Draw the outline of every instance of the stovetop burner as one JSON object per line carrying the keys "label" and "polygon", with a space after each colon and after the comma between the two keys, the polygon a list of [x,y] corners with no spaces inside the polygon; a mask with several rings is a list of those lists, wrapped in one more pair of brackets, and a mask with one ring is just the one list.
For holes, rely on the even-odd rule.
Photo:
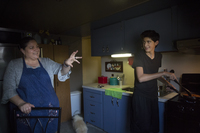
{"label": "stovetop burner", "polygon": [[181,114],[188,115],[188,117],[193,116],[198,117],[196,118],[200,119],[200,113],[199,115],[200,109],[200,103],[198,102],[196,103],[192,103],[191,101],[191,103],[185,100],[180,96],[179,95],[173,98],[168,101],[167,101],[166,105],[167,103],[167,107],[168,111],[172,113],[172,114],[176,114],[180,115]]}

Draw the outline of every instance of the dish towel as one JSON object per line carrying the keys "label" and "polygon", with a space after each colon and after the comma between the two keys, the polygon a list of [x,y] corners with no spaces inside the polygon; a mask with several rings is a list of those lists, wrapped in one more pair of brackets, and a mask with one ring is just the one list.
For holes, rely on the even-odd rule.
{"label": "dish towel", "polygon": [[124,90],[123,90],[120,88],[110,88],[105,90],[105,95],[107,95],[120,99],[122,98],[122,93],[126,91]]}

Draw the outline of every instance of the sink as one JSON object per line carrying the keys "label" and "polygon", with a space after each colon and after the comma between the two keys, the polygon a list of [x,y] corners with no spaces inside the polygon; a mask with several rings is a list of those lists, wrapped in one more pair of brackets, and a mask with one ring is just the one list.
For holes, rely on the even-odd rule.
{"label": "sink", "polygon": [[122,88],[122,90],[133,92],[134,90],[134,88],[128,88],[130,87],[126,88]]}
{"label": "sink", "polygon": [[171,91],[160,91],[160,96],[158,97],[162,97],[167,95],[171,93]]}

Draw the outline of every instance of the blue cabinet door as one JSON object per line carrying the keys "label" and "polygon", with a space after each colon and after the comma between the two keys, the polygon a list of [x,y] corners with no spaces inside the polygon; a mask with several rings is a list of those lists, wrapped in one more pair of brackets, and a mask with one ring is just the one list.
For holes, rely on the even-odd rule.
{"label": "blue cabinet door", "polygon": [[159,133],[164,133],[164,115],[165,107],[165,103],[163,102],[158,102],[159,110],[159,129],[160,129]]}
{"label": "blue cabinet door", "polygon": [[131,97],[129,96],[122,96],[122,99],[116,99],[116,118],[115,116],[116,120],[115,118],[116,126],[116,133],[129,133],[130,131],[130,124],[131,116],[130,118],[131,114],[130,116],[131,111],[130,113],[131,107]]}
{"label": "blue cabinet door", "polygon": [[97,29],[91,31],[91,50],[92,56],[105,56],[113,54],[120,53],[123,51],[124,37],[124,33],[123,22],[119,22],[119,23],[114,24],[104,27]]}
{"label": "blue cabinet door", "polygon": [[108,132],[109,133],[115,133],[116,127],[115,123],[116,113],[116,107],[115,109],[116,103],[116,98],[114,98],[110,96],[108,96],[104,94],[104,131]]}
{"label": "blue cabinet door", "polygon": [[171,8],[167,9],[165,9],[160,11],[141,16],[125,21],[125,44],[131,48],[129,48],[133,53],[137,52],[138,49],[141,49],[142,43],[142,39],[141,41],[140,35],[143,31],[148,30],[154,30],[160,34],[160,40],[158,45],[155,50],[159,52],[170,51],[177,51],[177,50],[174,45],[172,39],[172,23],[171,12]]}
{"label": "blue cabinet door", "polygon": [[110,96],[104,95],[104,131],[105,131],[109,133],[129,133],[130,131],[130,115],[131,101],[131,97],[129,96],[122,96],[122,99],[120,99],[114,98]]}

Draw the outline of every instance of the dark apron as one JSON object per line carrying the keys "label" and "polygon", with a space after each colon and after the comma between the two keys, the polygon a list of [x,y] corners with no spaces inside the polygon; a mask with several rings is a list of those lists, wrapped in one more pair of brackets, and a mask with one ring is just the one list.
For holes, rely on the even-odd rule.
{"label": "dark apron", "polygon": [[[17,89],[18,94],[25,102],[33,104],[36,107],[59,107],[59,101],[57,96],[51,83],[50,77],[49,76],[47,72],[43,67],[39,60],[38,60],[40,64],[40,67],[36,68],[37,69],[27,68],[24,60],[23,58],[23,71],[18,88]],[[30,114],[27,114],[31,116],[37,115],[46,116],[57,116],[58,112],[57,111],[47,110],[32,110]],[[18,119],[17,122],[17,129],[18,133],[30,133],[30,130],[27,123],[24,119]],[[56,119],[51,119],[49,122],[46,133],[55,133],[57,130],[57,126],[58,120]],[[34,132],[35,133],[42,133],[41,125],[37,122]],[[46,123],[47,125],[48,118],[40,118],[41,123],[44,129],[45,129]],[[30,123],[32,130],[35,125],[36,119],[27,119]],[[11,112],[15,106],[12,106],[15,104],[11,104]],[[28,115],[20,112],[19,115],[23,115],[23,116]]]}

